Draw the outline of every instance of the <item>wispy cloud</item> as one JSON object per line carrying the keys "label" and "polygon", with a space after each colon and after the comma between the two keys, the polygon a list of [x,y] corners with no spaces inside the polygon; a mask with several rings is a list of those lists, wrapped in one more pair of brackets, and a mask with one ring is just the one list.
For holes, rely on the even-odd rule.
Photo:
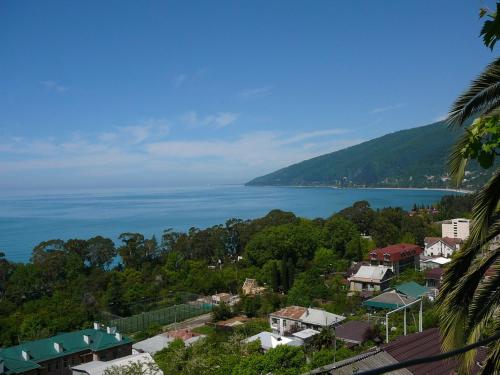
{"label": "wispy cloud", "polygon": [[261,87],[250,89],[244,90],[239,93],[239,96],[246,98],[255,97],[267,96],[271,94],[274,87],[270,86],[263,86],[265,87]]}
{"label": "wispy cloud", "polygon": [[44,173],[46,180],[41,182],[69,180],[89,182],[88,176],[95,178],[92,183],[98,186],[101,182],[108,181],[113,184],[114,178],[120,178],[124,181],[131,181],[129,176],[135,176],[134,181],[141,181],[146,178],[161,181],[182,181],[187,178],[198,181],[224,181],[242,182],[256,176],[300,161],[362,142],[360,138],[338,137],[344,132],[341,128],[299,133],[267,132],[251,132],[232,137],[228,139],[212,138],[201,140],[197,139],[175,138],[175,134],[169,133],[157,120],[153,123],[127,126],[98,134],[85,134],[69,139],[55,138],[33,139],[5,139],[0,146],[0,172],[13,183],[18,180],[20,185],[27,178]]}
{"label": "wispy cloud", "polygon": [[190,111],[180,116],[181,121],[188,127],[199,127],[203,126],[212,127],[218,129],[223,128],[232,124],[236,121],[239,115],[237,113],[229,112],[220,112],[215,114],[211,114],[203,116],[198,115],[197,111]]}
{"label": "wispy cloud", "polygon": [[172,83],[175,89],[179,88],[189,82],[193,82],[198,80],[202,78],[208,71],[208,69],[203,67],[204,68],[200,68],[193,72],[189,73],[184,72],[174,75],[172,79]]}
{"label": "wispy cloud", "polygon": [[448,118],[448,114],[446,113],[442,114],[441,114],[435,117],[432,121],[435,122],[443,121],[447,119]]}
{"label": "wispy cloud", "polygon": [[395,110],[403,107],[407,105],[403,103],[401,104],[399,104],[391,105],[383,107],[375,108],[369,112],[372,114],[380,113]]}
{"label": "wispy cloud", "polygon": [[60,93],[68,91],[68,88],[55,81],[48,80],[46,81],[41,81],[40,83],[45,89],[49,91],[56,92]]}

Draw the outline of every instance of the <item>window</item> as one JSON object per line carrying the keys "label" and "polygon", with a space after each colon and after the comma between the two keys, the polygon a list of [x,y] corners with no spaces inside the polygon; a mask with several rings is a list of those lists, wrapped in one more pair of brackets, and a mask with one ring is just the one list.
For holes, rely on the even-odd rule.
{"label": "window", "polygon": [[69,366],[68,359],[66,358],[64,358],[63,363],[64,367],[67,368]]}
{"label": "window", "polygon": [[283,327],[286,327],[287,325],[287,321],[285,320],[283,320]]}
{"label": "window", "polygon": [[49,364],[48,362],[47,367],[48,372],[51,372],[52,371],[52,367],[50,362]]}

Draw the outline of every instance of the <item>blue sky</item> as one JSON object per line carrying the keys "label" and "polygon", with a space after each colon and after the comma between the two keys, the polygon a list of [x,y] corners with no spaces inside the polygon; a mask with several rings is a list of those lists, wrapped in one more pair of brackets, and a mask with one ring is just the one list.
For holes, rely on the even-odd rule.
{"label": "blue sky", "polygon": [[0,189],[108,187],[152,187],[243,182],[286,165],[367,140],[396,130],[428,124],[443,117],[453,100],[494,56],[480,43],[478,11],[493,2],[463,0],[457,1],[171,1],[145,2],[123,1],[2,1],[0,7]]}

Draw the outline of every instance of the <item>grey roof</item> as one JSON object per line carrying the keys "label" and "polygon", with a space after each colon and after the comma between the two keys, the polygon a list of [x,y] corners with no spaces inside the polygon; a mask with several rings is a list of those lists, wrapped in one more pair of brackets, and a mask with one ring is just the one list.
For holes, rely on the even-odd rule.
{"label": "grey roof", "polygon": [[166,347],[171,343],[174,339],[164,334],[160,334],[136,343],[132,347],[140,352],[144,352],[152,354],[152,355]]}
{"label": "grey roof", "polygon": [[356,273],[350,279],[356,280],[376,283],[380,283],[385,276],[388,271],[391,270],[389,267],[381,265],[376,266],[372,265],[362,265]]}
{"label": "grey roof", "polygon": [[319,331],[312,329],[308,329],[310,328],[297,332],[293,333],[293,337],[294,336],[300,339],[305,340],[314,336],[320,333]]}
{"label": "grey roof", "polygon": [[[94,361],[71,367],[71,369],[78,370],[78,372],[83,372],[90,375],[103,375],[107,369],[109,369],[114,366],[119,367],[128,365],[132,363],[142,363],[144,367],[144,365],[148,363],[154,363],[153,359],[149,353],[142,353],[138,354],[134,354],[119,358],[114,360],[106,361]],[[159,368],[154,371],[149,374],[163,375],[163,373]],[[148,368],[143,367],[143,371]]]}
{"label": "grey roof", "polygon": [[[307,374],[324,374],[347,375],[355,374],[356,372],[369,370],[378,368],[392,364],[398,363],[398,361],[389,354],[379,349],[365,353],[328,365],[315,369]],[[412,375],[412,373],[406,369],[401,369],[389,372],[386,374],[395,375]]]}
{"label": "grey roof", "polygon": [[341,322],[346,319],[344,316],[333,314],[323,310],[311,308],[308,308],[306,312],[302,315],[301,320],[302,323],[314,325],[318,326],[327,327]]}

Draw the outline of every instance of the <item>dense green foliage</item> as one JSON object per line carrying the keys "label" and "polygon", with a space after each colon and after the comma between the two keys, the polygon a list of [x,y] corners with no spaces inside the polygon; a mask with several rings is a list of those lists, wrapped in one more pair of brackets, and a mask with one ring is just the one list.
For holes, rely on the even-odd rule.
{"label": "dense green foliage", "polygon": [[[240,298],[241,302],[229,312],[224,306],[216,310],[217,318],[221,319],[240,312],[251,316],[262,316],[288,304],[308,306],[320,306],[332,312],[343,314],[355,313],[360,307],[359,300],[348,296],[341,277],[353,261],[365,259],[372,248],[408,239],[422,245],[424,235],[434,235],[433,216],[426,213],[411,216],[399,208],[372,210],[367,202],[361,201],[326,219],[307,220],[297,217],[292,213],[275,210],[261,218],[245,221],[231,218],[226,224],[203,229],[191,228],[186,234],[166,230],[160,241],[135,233],[125,233],[119,236],[118,247],[109,239],[97,237],[88,240],[74,239],[66,241],[54,240],[42,242],[33,249],[31,262],[25,264],[11,263],[0,253],[0,345],[9,345],[91,325],[94,320],[106,322],[114,318],[127,316],[184,302],[187,295],[208,294],[225,291],[237,294],[246,277],[254,278],[268,289],[262,296]],[[463,199],[445,197],[440,204],[453,214],[464,207]],[[152,334],[162,328],[156,325],[136,334],[139,339]],[[116,254],[120,254],[122,263],[112,262]]]}
{"label": "dense green foliage", "polygon": [[[453,145],[463,132],[463,128],[451,132],[442,121],[430,125],[396,132],[338,151],[317,157],[292,165],[269,174],[253,179],[247,185],[306,186],[328,186],[347,187],[351,186],[382,187],[450,187],[446,165],[448,153]],[[476,163],[471,163],[468,169],[469,173],[463,187],[473,189],[479,187],[487,180],[491,173],[480,169]]]}

